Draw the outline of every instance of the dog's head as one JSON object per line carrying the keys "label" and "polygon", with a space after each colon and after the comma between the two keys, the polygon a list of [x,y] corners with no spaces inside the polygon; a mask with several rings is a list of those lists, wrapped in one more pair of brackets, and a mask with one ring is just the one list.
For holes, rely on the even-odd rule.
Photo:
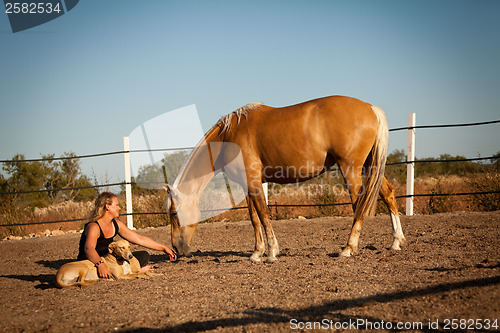
{"label": "dog's head", "polygon": [[109,252],[117,258],[120,259],[120,258],[128,261],[129,260],[133,258],[133,256],[130,250],[130,243],[127,241],[122,239],[117,241],[113,242],[109,245]]}

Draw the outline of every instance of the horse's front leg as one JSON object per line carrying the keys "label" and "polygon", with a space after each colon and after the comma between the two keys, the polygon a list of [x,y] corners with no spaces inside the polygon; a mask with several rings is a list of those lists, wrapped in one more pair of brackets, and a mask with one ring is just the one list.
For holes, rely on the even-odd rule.
{"label": "horse's front leg", "polygon": [[[350,193],[353,208],[353,212],[357,211],[356,210],[356,205],[363,182],[362,183],[361,170],[361,166],[357,167],[356,166],[343,163],[339,163],[339,166]],[[358,246],[363,220],[362,218],[356,218],[355,216],[353,223],[347,244],[345,248],[340,252],[339,256],[344,257],[348,257],[357,254],[358,250]]]}
{"label": "horse's front leg", "polygon": [[250,260],[254,262],[261,262],[261,258],[265,251],[265,246],[263,237],[262,232],[262,228],[261,223],[252,200],[247,195],[247,202],[249,210],[250,218],[254,229],[255,237],[255,252],[251,255]]}
{"label": "horse's front leg", "polygon": [[259,178],[259,181],[255,181],[250,183],[249,192],[249,197],[253,204],[255,210],[264,228],[267,237],[268,247],[268,253],[267,262],[273,262],[277,260],[276,256],[279,254],[279,246],[274,233],[270,220],[270,216],[268,207],[265,201],[265,196],[263,190],[262,183]]}

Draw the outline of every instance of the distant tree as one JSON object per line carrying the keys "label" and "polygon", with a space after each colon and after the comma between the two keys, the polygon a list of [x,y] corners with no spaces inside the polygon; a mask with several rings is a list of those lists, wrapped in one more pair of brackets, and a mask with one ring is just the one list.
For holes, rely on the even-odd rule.
{"label": "distant tree", "polygon": [[10,176],[8,180],[9,182],[9,187],[11,191],[26,191],[42,189],[44,181],[50,173],[50,169],[40,161],[24,162],[25,158],[23,154],[17,154],[9,161],[4,164],[3,169]]}
{"label": "distant tree", "polygon": [[9,187],[8,182],[8,181],[0,172],[0,192],[7,192]]}
{"label": "distant tree", "polygon": [[[86,176],[81,173],[80,163],[75,154],[70,152],[62,155],[63,160],[54,160],[54,154],[42,156],[41,161],[25,161],[24,155],[20,154],[15,155],[10,161],[4,164],[3,169],[10,177],[6,180],[8,190],[14,192],[27,192],[44,190],[43,192],[27,193],[23,196],[23,202],[32,207],[40,207],[64,200],[86,200],[97,195],[95,189],[70,189],[74,187],[87,187],[92,185]],[[60,189],[69,189],[70,190],[61,191]]]}
{"label": "distant tree", "polygon": [[[453,156],[449,154],[441,154],[439,158],[415,158],[416,161],[433,161],[428,163],[415,163],[415,177],[436,177],[440,175],[452,175],[465,176],[471,174],[480,173],[489,170],[491,166],[471,161],[461,161],[467,158],[459,155]],[[397,180],[401,182],[404,182],[406,178],[406,164],[398,164],[394,165],[388,165],[386,169],[386,178],[390,180]],[[406,161],[406,153],[402,150],[396,150],[387,156],[387,164],[398,163]],[[492,159],[491,169],[500,170],[500,151]]]}
{"label": "distant tree", "polygon": [[173,184],[179,172],[182,165],[188,156],[188,154],[184,151],[179,151],[172,153],[166,153],[160,163],[156,164],[144,165],[139,168],[137,177],[135,179],[136,185],[136,189],[143,188],[157,189],[163,187],[166,182]]}
{"label": "distant tree", "polygon": [[[3,170],[10,176],[8,179],[8,190],[11,192],[24,192],[41,190],[45,189],[44,185],[50,174],[50,168],[45,163],[38,161],[24,162],[25,158],[23,154],[16,154],[11,160],[3,165]],[[49,202],[49,195],[45,192],[40,192],[36,193],[28,193],[23,195],[21,202],[32,207],[38,207],[46,206]]]}
{"label": "distant tree", "polygon": [[496,153],[491,160],[494,171],[495,169],[498,172],[500,172],[500,151]]}
{"label": "distant tree", "polygon": [[151,165],[144,165],[139,168],[137,177],[135,178],[136,188],[153,189],[160,188],[165,185],[165,182],[161,166],[157,164]]}
{"label": "distant tree", "polygon": [[169,154],[165,154],[162,160],[164,166],[165,166],[167,178],[169,183],[173,184],[178,175],[183,164],[188,156],[188,152],[184,151],[178,151]]}
{"label": "distant tree", "polygon": [[468,158],[459,155],[453,156],[449,154],[441,154],[439,158],[422,158],[424,159],[417,158],[416,160],[434,161],[436,162],[422,163],[416,163],[416,177],[435,177],[441,175],[452,175],[465,176],[469,174],[479,173],[484,171],[484,166],[480,163],[469,161],[462,161]]}
{"label": "distant tree", "polygon": [[405,150],[399,149],[401,150],[395,150],[391,153],[387,155],[387,161],[388,165],[390,163],[405,162],[407,159],[406,155],[404,151]]}
{"label": "distant tree", "polygon": [[[393,181],[404,182],[406,178],[406,164],[398,164],[394,165],[387,165],[385,175],[389,181]],[[405,162],[407,159],[405,152],[402,150],[396,150],[387,155],[387,164]]]}

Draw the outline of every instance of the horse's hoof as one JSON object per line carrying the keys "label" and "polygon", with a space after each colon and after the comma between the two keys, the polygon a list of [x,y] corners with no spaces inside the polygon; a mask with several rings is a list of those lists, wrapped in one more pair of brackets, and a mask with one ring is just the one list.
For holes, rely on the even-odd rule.
{"label": "horse's hoof", "polygon": [[272,263],[278,261],[278,258],[274,257],[268,257],[266,261],[268,263]]}
{"label": "horse's hoof", "polygon": [[401,249],[400,245],[398,244],[393,243],[389,249],[392,250],[396,251],[400,251]]}
{"label": "horse's hoof", "polygon": [[400,242],[392,242],[394,243],[390,246],[389,250],[400,251],[401,249]]}
{"label": "horse's hoof", "polygon": [[353,251],[349,248],[345,247],[347,248],[345,248],[339,253],[339,257],[351,257],[349,256],[353,255]]}
{"label": "horse's hoof", "polygon": [[399,251],[400,249],[401,251],[401,246],[404,246],[406,241],[406,239],[404,238],[400,239],[395,239],[392,244],[390,248],[388,249],[393,250]]}
{"label": "horse's hoof", "polygon": [[250,257],[250,261],[251,261],[255,263],[260,263],[262,260],[262,258],[258,256],[252,256]]}

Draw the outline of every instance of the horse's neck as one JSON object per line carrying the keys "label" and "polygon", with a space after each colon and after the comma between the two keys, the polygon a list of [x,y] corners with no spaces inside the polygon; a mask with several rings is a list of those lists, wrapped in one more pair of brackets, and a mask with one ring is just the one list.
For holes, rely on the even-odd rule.
{"label": "horse's neck", "polygon": [[194,178],[188,177],[183,180],[181,180],[178,184],[174,185],[182,194],[195,198],[199,198],[206,187],[210,181],[214,176],[214,172],[209,170],[209,173],[199,177]]}
{"label": "horse's neck", "polygon": [[214,164],[218,154],[211,148],[212,138],[208,133],[195,148],[185,164],[182,168],[179,176],[174,183],[174,187],[184,194],[198,199],[205,188],[215,175]]}
{"label": "horse's neck", "polygon": [[[220,170],[224,168],[218,160],[220,156],[225,157],[230,160],[234,160],[241,152],[239,147],[231,142],[231,132],[237,130],[233,127],[238,126],[242,115],[237,113],[232,113],[225,117],[208,131],[202,140],[197,145],[182,168],[179,176],[174,183],[174,187],[178,189],[182,193],[189,196],[194,199],[199,198],[204,189],[216,174],[216,170]],[[247,113],[252,110],[244,111],[244,117],[247,117]],[[259,104],[259,109],[266,107]],[[240,164],[243,163],[240,157]]]}

